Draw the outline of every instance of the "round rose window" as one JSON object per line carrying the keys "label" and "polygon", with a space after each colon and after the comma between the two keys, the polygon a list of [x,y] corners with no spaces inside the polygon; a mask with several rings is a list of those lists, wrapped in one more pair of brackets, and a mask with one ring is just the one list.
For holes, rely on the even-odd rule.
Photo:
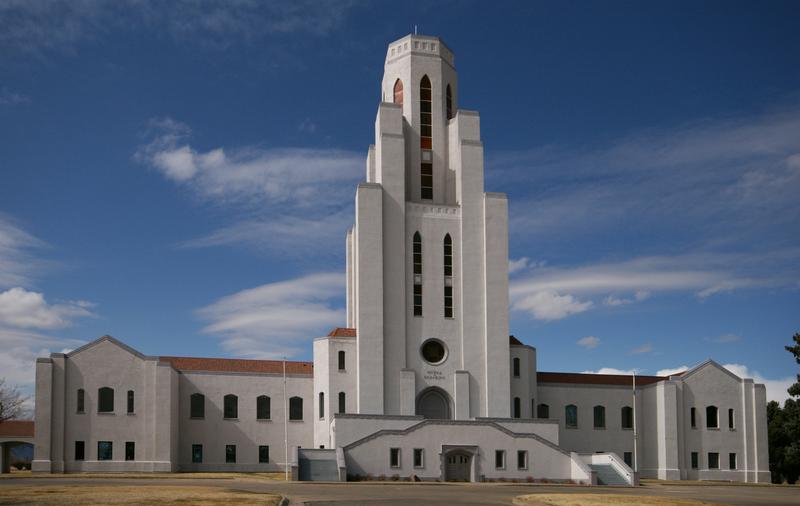
{"label": "round rose window", "polygon": [[436,339],[429,339],[422,344],[421,351],[422,356],[426,362],[433,364],[438,364],[443,362],[446,357],[446,349],[443,343]]}

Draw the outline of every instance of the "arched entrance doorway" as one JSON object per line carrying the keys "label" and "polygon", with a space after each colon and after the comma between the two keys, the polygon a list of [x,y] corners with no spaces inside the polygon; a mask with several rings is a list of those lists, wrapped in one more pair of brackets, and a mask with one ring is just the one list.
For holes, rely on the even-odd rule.
{"label": "arched entrance doorway", "polygon": [[416,413],[427,419],[451,419],[451,414],[449,397],[446,392],[439,388],[435,387],[431,387],[422,391],[418,396]]}

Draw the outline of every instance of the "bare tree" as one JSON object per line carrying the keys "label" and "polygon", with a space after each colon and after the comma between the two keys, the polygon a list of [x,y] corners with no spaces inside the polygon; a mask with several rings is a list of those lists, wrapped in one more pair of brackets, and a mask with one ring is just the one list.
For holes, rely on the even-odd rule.
{"label": "bare tree", "polygon": [[0,378],[0,422],[17,418],[23,413],[23,404],[26,402],[27,398],[21,394],[16,386],[7,385],[5,378]]}

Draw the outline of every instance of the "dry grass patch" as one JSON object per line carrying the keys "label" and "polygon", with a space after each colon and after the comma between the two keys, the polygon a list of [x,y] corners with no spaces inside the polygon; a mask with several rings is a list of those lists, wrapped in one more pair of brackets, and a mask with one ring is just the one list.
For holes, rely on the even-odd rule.
{"label": "dry grass patch", "polygon": [[613,505],[632,506],[715,506],[719,504],[688,499],[678,499],[666,497],[613,494],[531,494],[514,498],[514,504],[521,506],[609,506]]}
{"label": "dry grass patch", "polygon": [[188,473],[177,472],[173,473],[161,473],[141,472],[135,473],[125,472],[117,473],[113,472],[97,473],[70,473],[62,474],[40,473],[33,473],[27,471],[4,474],[0,474],[0,480],[4,479],[29,478],[33,479],[50,478],[66,479],[73,478],[79,479],[90,478],[125,479],[145,479],[149,480],[156,479],[254,479],[272,481],[285,481],[285,473],[281,472],[247,473],[226,473],[222,472]]}
{"label": "dry grass patch", "polygon": [[159,504],[159,506],[186,505],[212,506],[217,505],[244,505],[277,506],[280,502],[281,496],[262,494],[211,487],[202,487],[145,485],[137,486],[88,486],[84,485],[48,486],[2,486],[0,488],[0,505],[12,504],[65,506],[94,504],[113,505]]}

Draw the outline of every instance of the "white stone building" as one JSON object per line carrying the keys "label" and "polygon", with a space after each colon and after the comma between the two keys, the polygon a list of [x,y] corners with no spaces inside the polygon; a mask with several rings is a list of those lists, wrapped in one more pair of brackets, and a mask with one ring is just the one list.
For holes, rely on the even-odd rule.
{"label": "white stone building", "polygon": [[375,142],[368,150],[365,182],[358,185],[355,198],[355,226],[347,233],[347,325],[313,342],[313,363],[145,356],[108,336],[67,354],[55,354],[37,361],[35,471],[278,471],[290,466],[300,479],[340,479],[373,475],[480,481],[485,479],[566,480],[587,483],[634,483],[636,468],[641,476],[665,479],[714,479],[768,483],[765,386],[737,377],[710,360],[676,377],[637,377],[634,396],[633,377],[537,372],[536,350],[508,335],[508,215],[506,195],[484,191],[483,150],[478,112],[458,108],[459,93],[453,54],[437,37],[409,35],[389,45],[375,127]]}

